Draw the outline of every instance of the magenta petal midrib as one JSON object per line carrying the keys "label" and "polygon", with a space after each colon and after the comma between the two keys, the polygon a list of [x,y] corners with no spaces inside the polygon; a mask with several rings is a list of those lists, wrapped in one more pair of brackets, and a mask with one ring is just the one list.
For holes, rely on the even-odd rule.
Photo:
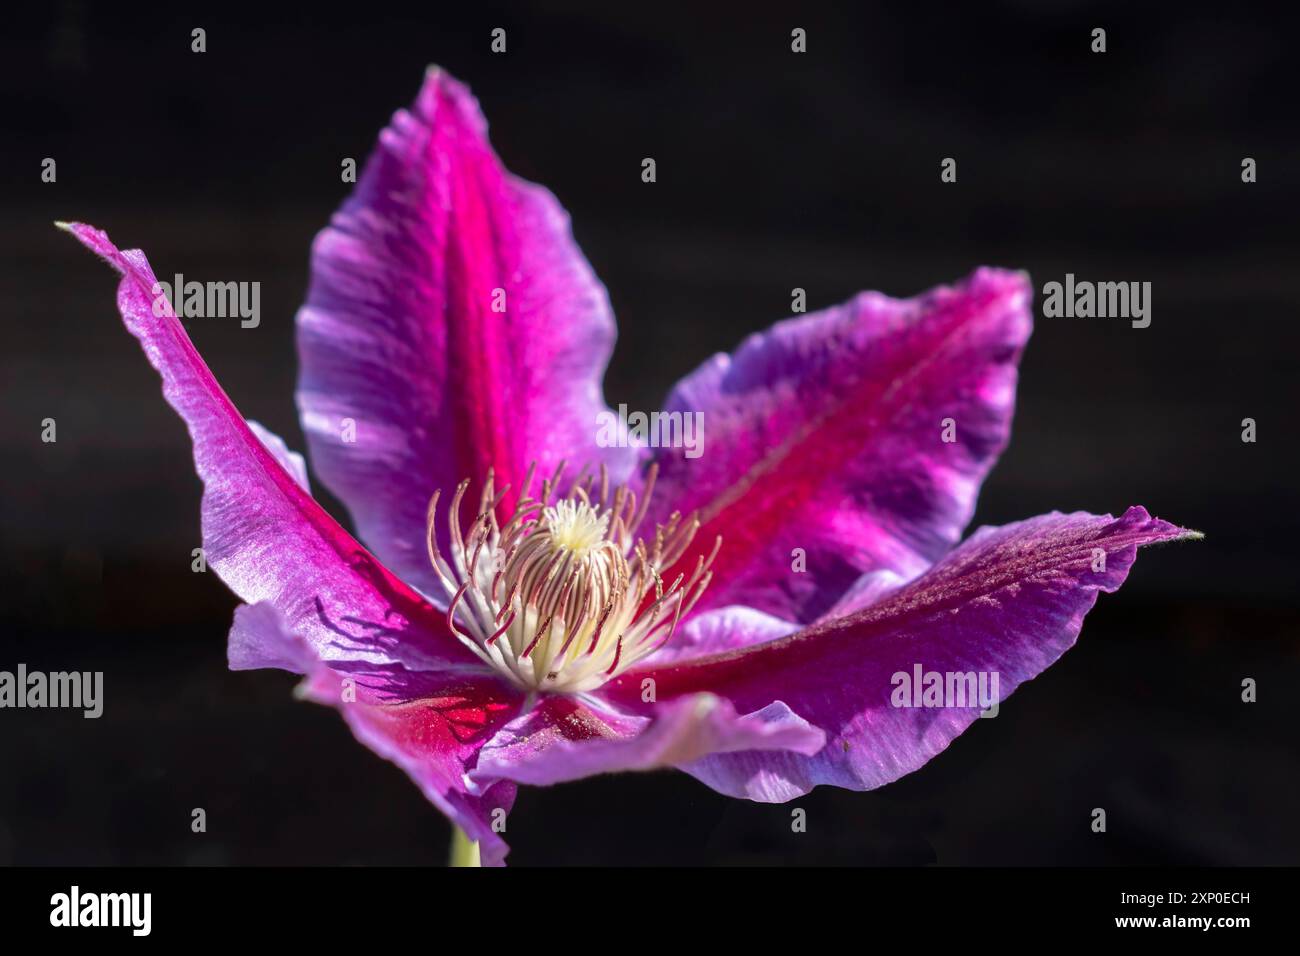
{"label": "magenta petal midrib", "polygon": [[[979,332],[978,323],[970,321],[970,313],[996,307],[1002,295],[996,290],[986,290],[978,304],[965,309],[957,299],[944,304],[949,327],[939,338],[936,348],[924,348],[931,340],[918,329],[907,330],[917,343],[896,358],[888,367],[854,382],[857,388],[839,391],[792,437],[783,442],[722,495],[701,506],[695,506],[701,521],[701,529],[692,548],[679,560],[679,566],[689,566],[712,547],[711,525],[740,503],[746,508],[739,526],[750,533],[750,542],[760,543],[771,539],[770,528],[796,520],[795,516],[813,504],[815,494],[793,503],[778,496],[752,495],[754,488],[780,471],[782,463],[813,438],[839,426],[856,408],[866,408],[869,414],[859,425],[867,435],[856,442],[821,441],[816,465],[802,464],[795,469],[801,477],[821,475],[812,485],[819,489],[836,480],[843,463],[853,458],[870,439],[870,435],[888,432],[889,425],[907,405],[897,400],[908,395],[907,388],[960,347],[964,337],[975,337]],[[718,565],[729,562],[729,549],[748,550],[745,544],[725,535]],[[993,451],[995,456],[1006,446],[1005,436]],[[673,507],[684,511],[688,508],[673,502]]]}
{"label": "magenta petal midrib", "polygon": [[[789,440],[765,458],[747,475],[744,483],[733,487],[731,493],[700,510],[701,521],[707,523],[723,511],[739,502],[756,482],[772,471],[798,447],[835,420],[841,419],[864,395],[844,390],[839,401],[829,402],[823,410],[800,429],[794,440]],[[866,431],[880,432],[897,413],[899,407],[890,405],[891,397],[952,350],[953,344],[963,332],[971,335],[969,323],[954,319],[954,327],[942,336],[937,348],[917,362],[910,362],[914,352],[903,356],[899,363],[886,370],[878,377],[859,379],[868,386],[864,391],[870,394],[874,381],[886,381],[890,385],[881,391],[879,407],[887,410],[890,414],[877,414],[872,406],[866,421]],[[845,445],[841,448],[840,459],[847,459],[858,451]],[[897,379],[891,373],[901,365],[905,369]],[[823,483],[833,480],[834,472],[827,470]]]}
{"label": "magenta petal midrib", "polygon": [[[451,203],[451,223],[468,221],[488,233],[486,256],[492,261],[487,273],[493,277],[490,285],[467,276],[478,274],[482,265],[464,254],[463,242],[452,240],[459,230],[453,226],[445,232],[445,247],[438,252],[447,264],[448,310],[458,315],[467,311],[478,319],[472,327],[450,322],[447,330],[456,340],[448,350],[448,355],[463,355],[472,360],[449,369],[452,386],[450,398],[464,413],[456,416],[456,441],[461,460],[511,471],[523,464],[516,461],[505,424],[497,415],[508,404],[523,408],[508,393],[513,384],[499,374],[501,368],[515,367],[514,360],[500,361],[495,350],[503,344],[510,345],[504,336],[483,333],[487,324],[483,304],[472,300],[474,288],[508,288],[505,278],[507,266],[501,259],[502,238],[495,222],[481,202],[481,191],[489,188],[475,167],[471,172],[477,181],[472,188],[460,185],[461,179],[452,179],[451,189],[459,194]],[[485,474],[462,475],[476,486]],[[519,477],[508,473],[502,482],[517,481]],[[475,211],[469,217],[463,214],[467,206]]]}

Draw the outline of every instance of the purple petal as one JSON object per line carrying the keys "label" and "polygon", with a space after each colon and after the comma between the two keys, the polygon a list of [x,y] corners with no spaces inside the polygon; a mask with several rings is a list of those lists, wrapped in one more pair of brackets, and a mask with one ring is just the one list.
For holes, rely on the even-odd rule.
{"label": "purple petal", "polygon": [[304,640],[292,636],[286,629],[281,615],[269,601],[251,605],[243,604],[236,608],[227,643],[227,655],[229,670],[236,671],[270,668],[284,670],[298,674],[306,674],[318,659]]}
{"label": "purple petal", "polygon": [[476,781],[510,780],[522,784],[549,785],[602,773],[650,769],[692,762],[708,755],[734,752],[785,751],[808,755],[819,751],[826,736],[777,700],[753,713],[739,716],[729,703],[705,692],[677,699],[642,717],[595,709],[573,698],[546,697],[536,709],[512,721],[484,746],[471,776]]}
{"label": "purple petal", "polygon": [[[360,741],[405,769],[431,801],[482,845],[486,862],[501,862],[507,847],[490,826],[493,811],[509,809],[514,789],[503,787],[470,794],[465,775],[480,746],[519,709],[519,697],[482,673],[483,667],[446,631],[445,620],[356,544],[312,499],[283,465],[290,453],[271,433],[246,423],[216,383],[174,314],[153,315],[153,274],[140,251],[118,252],[103,232],[74,223],[68,230],[122,273],[117,299],[124,321],[162,377],[164,395],[185,421],[193,441],[196,466],[205,487],[202,509],[205,553],[209,564],[247,604],[237,611],[227,650],[232,668],[279,667],[306,674],[302,695],[338,707]],[[408,670],[400,660],[442,665],[438,672]]]}
{"label": "purple petal", "polygon": [[1192,535],[1135,507],[1120,517],[1054,513],[998,528],[983,528],[922,577],[865,610],[770,643],[650,670],[632,670],[601,689],[602,696],[635,713],[643,680],[653,679],[660,702],[708,691],[730,700],[738,712],[756,710],[778,698],[828,735],[826,748],[811,758],[788,753],[744,753],[710,757],[682,767],[722,793],[767,801],[787,800],[823,783],[859,790],[879,787],[923,765],[977,718],[980,706],[896,706],[897,675],[913,675],[918,664],[924,673],[985,675],[988,689],[996,673],[1000,700],[1055,661],[1072,645],[1099,591],[1115,591],[1126,578],[1139,546]]}
{"label": "purple petal", "polygon": [[887,596],[909,582],[909,579],[889,569],[869,571],[852,584],[836,602],[819,620],[829,620],[847,616],[881,601]]}
{"label": "purple petal", "polygon": [[288,629],[306,639],[322,658],[368,655],[377,660],[405,660],[431,667],[479,663],[449,632],[443,616],[391,574],[330,518],[281,463],[287,451],[270,446],[245,422],[212,375],[169,307],[154,315],[154,275],[140,250],[119,251],[103,232],[79,223],[64,227],[122,274],[117,300],[124,322],[162,378],[164,396],[186,423],[193,443],[195,466],[204,484],[202,507],[203,546],[208,564],[245,603],[269,602],[282,615]]}
{"label": "purple petal", "polygon": [[[801,629],[801,625],[743,606],[736,605],[690,614],[674,634],[670,641],[645,659],[644,667],[658,667],[669,663],[752,646],[793,634]],[[883,569],[866,573],[855,582],[820,620],[824,621],[847,616],[880,601],[908,582],[893,571]]]}
{"label": "purple petal", "polygon": [[[668,412],[703,413],[703,454],[689,459],[684,448],[661,448],[656,457],[661,469],[650,516],[661,521],[670,510],[699,511],[703,525],[681,567],[689,567],[722,536],[713,581],[698,609],[738,604],[804,623],[820,617],[865,571],[889,570],[909,580],[947,552],[971,518],[978,488],[1008,439],[1019,356],[1031,330],[1029,281],[1024,274],[982,268],[961,284],[902,301],[866,292],[842,306],[784,322],[746,340],[732,357],[717,355],[681,382],[667,399]],[[944,424],[952,419],[955,441],[945,441]],[[797,570],[798,548],[806,555],[806,570]]]}
{"label": "purple petal", "polygon": [[403,769],[435,806],[479,844],[484,865],[500,865],[509,849],[492,824],[510,812],[516,787],[508,782],[470,789],[466,776],[480,749],[517,712],[521,699],[500,694],[494,682],[470,679],[444,672],[411,671],[398,664],[378,664],[361,661],[322,661],[307,643],[289,634],[276,608],[265,602],[237,609],[229,651],[232,669],[243,669],[249,646],[255,649],[256,666],[280,666],[306,675],[297,695],[338,709],[359,741]]}
{"label": "purple petal", "polygon": [[666,644],[646,659],[646,666],[661,666],[668,663],[745,647],[787,636],[800,630],[800,625],[742,606],[731,606],[691,615]]}
{"label": "purple petal", "polygon": [[[314,242],[310,293],[297,318],[300,362],[298,401],[314,467],[327,487],[347,505],[363,540],[397,573],[429,594],[437,593],[425,552],[425,510],[435,488],[448,494],[466,477],[478,487],[490,467],[514,488],[503,506],[509,508],[532,459],[547,474],[561,461],[608,465],[615,480],[623,480],[634,462],[634,449],[596,448],[597,414],[605,409],[600,386],[616,333],[607,295],[573,241],[567,215],[550,192],[507,174],[488,143],[485,122],[469,90],[439,70],[431,69],[413,107],[393,116],[352,195]],[[504,295],[504,312],[492,311],[497,290]],[[348,419],[355,423],[355,436],[343,431]]]}

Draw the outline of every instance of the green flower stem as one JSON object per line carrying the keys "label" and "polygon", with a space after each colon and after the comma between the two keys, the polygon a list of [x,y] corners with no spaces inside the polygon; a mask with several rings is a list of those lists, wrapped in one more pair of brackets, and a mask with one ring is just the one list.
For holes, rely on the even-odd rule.
{"label": "green flower stem", "polygon": [[479,846],[477,842],[471,841],[461,829],[453,824],[453,831],[449,862],[450,867],[477,867],[481,866]]}

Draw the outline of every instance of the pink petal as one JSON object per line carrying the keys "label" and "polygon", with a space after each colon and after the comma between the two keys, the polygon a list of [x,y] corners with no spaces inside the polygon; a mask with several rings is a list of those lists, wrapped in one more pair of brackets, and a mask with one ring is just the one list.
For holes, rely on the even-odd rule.
{"label": "pink petal", "polygon": [[[1008,439],[1020,353],[1031,331],[1029,282],[1024,274],[983,268],[955,288],[940,288],[908,301],[866,292],[842,306],[784,322],[746,340],[733,356],[718,355],[682,381],[668,397],[668,412],[703,413],[703,454],[689,459],[684,448],[661,448],[656,457],[661,469],[651,513],[659,521],[670,510],[699,511],[704,524],[679,569],[690,566],[722,536],[713,582],[698,609],[737,604],[805,623],[823,615],[864,572],[885,570],[909,580],[947,551],[971,518],[979,486]],[[955,442],[943,441],[945,420],[955,424]],[[797,570],[798,548],[806,557],[806,570]]]}
{"label": "pink petal", "polygon": [[826,736],[777,700],[756,712],[739,716],[729,703],[705,692],[681,698],[652,709],[648,717],[595,708],[580,699],[554,696],[543,698],[539,705],[502,728],[483,748],[470,778],[484,784],[499,780],[536,785],[549,785],[602,773],[652,769],[692,762],[710,754],[763,751],[789,751],[807,756],[819,751]]}
{"label": "pink petal", "polygon": [[162,378],[164,396],[186,423],[193,443],[196,469],[205,486],[202,505],[203,546],[208,564],[245,603],[269,602],[281,613],[288,629],[306,639],[321,657],[348,657],[364,649],[378,659],[405,660],[435,667],[479,662],[449,633],[443,616],[377,562],[320,507],[282,463],[289,452],[263,429],[253,431],[221,389],[169,307],[161,316],[154,316],[154,275],[140,250],[119,251],[102,231],[77,223],[65,228],[122,274],[117,300],[124,322]]}
{"label": "pink petal", "polygon": [[229,657],[232,668],[279,667],[306,674],[303,695],[338,707],[360,741],[406,770],[432,802],[482,845],[487,862],[500,862],[507,848],[489,825],[492,811],[509,809],[514,789],[507,787],[470,793],[465,775],[481,744],[512,716],[521,702],[448,632],[444,618],[368,554],[322,510],[285,466],[294,466],[291,454],[275,436],[245,422],[216,382],[173,313],[153,315],[153,273],[139,250],[119,252],[102,231],[74,223],[68,230],[122,273],[117,300],[125,323],[162,377],[164,395],[188,425],[204,490],[202,509],[203,541],[208,563],[247,605],[239,608],[230,634]]}
{"label": "pink petal", "polygon": [[[425,509],[435,488],[447,495],[466,477],[477,487],[490,468],[517,493],[530,460],[547,474],[564,458],[573,465],[606,463],[618,481],[629,472],[635,453],[630,449],[596,448],[597,413],[605,409],[600,386],[616,333],[607,295],[573,241],[567,215],[548,191],[507,174],[488,143],[485,122],[468,90],[441,70],[431,69],[413,107],[395,114],[350,198],[313,244],[311,288],[297,319],[301,370],[297,396],[314,466],[327,487],[348,506],[362,539],[398,574],[427,593],[436,593],[424,545]],[[504,290],[506,312],[493,311],[494,290]],[[343,420],[355,422],[355,441],[345,440]]]}
{"label": "pink petal", "polygon": [[659,701],[670,701],[707,691],[729,699],[737,712],[753,711],[779,699],[827,735],[827,747],[812,758],[788,753],[743,753],[709,757],[681,767],[723,793],[767,801],[784,801],[825,783],[857,790],[878,787],[922,766],[978,717],[979,706],[903,707],[892,702],[896,674],[913,674],[916,664],[925,672],[998,675],[999,700],[1052,664],[1073,644],[1100,591],[1115,591],[1126,578],[1139,546],[1192,535],[1135,507],[1120,517],[1054,513],[998,528],[983,528],[922,577],[865,610],[768,643],[652,669],[633,669],[600,690],[603,696],[629,711],[637,711],[644,680],[653,679]]}
{"label": "pink petal", "polygon": [[323,662],[307,643],[288,633],[277,610],[268,603],[240,606],[231,632],[230,655],[232,669],[242,669],[244,648],[256,647],[257,666],[280,666],[306,675],[297,695],[338,709],[359,741],[403,769],[435,806],[479,844],[484,865],[498,865],[509,849],[494,825],[505,818],[514,803],[515,787],[510,782],[471,788],[467,776],[481,747],[518,711],[520,700],[499,694],[494,682],[472,679],[447,672],[410,671],[398,663]]}

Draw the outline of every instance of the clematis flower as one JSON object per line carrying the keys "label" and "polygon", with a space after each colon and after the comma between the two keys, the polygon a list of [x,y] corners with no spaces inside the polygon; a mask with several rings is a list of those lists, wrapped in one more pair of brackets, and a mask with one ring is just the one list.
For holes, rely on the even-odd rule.
{"label": "clematis flower", "polygon": [[348,508],[364,548],[312,498],[302,457],[235,409],[168,308],[155,315],[154,274],[141,251],[120,251],[97,228],[61,224],[121,273],[117,305],[189,430],[203,487],[202,536],[208,563],[241,600],[228,640],[231,669],[280,668],[303,675],[299,695],[338,708],[359,741],[400,766],[491,864],[507,855],[501,827],[520,784],[547,785],[611,771],[677,767],[725,795],[785,802],[823,784],[867,791],[926,764],[979,716],[979,706],[895,707],[897,673],[996,673],[1003,698],[1071,647],[1099,593],[1120,587],[1141,545],[1194,535],[1132,506],[1119,517],[1056,512],[962,537],[982,481],[1008,440],[1019,358],[1031,330],[1031,289],[1024,273],[988,269],[909,300],[869,292],[822,312],[787,320],[706,361],[669,393],[666,412],[703,413],[707,453],[596,438],[610,415],[600,385],[616,333],[606,294],[575,245],[566,215],[550,192],[509,175],[491,150],[476,102],[459,82],[432,68],[412,108],[395,113],[351,196],[313,244],[311,289],[296,319],[301,373],[296,397],[316,474]]}

